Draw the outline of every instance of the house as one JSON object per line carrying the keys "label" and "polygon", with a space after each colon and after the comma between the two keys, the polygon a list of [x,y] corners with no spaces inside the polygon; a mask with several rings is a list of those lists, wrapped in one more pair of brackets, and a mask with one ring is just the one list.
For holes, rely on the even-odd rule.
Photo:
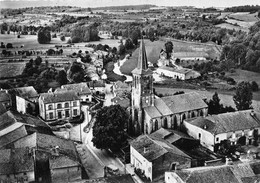
{"label": "house", "polygon": [[87,84],[82,82],[83,83],[70,84],[62,85],[61,88],[62,90],[71,91],[75,91],[81,99],[81,101],[86,102],[92,102],[92,94]]}
{"label": "house", "polygon": [[10,108],[12,104],[11,101],[11,97],[7,90],[0,90],[0,103],[7,109],[9,109]]}
{"label": "house", "polygon": [[7,111],[7,112],[1,115],[0,118],[0,149],[9,144],[27,135],[28,134],[27,132],[24,124],[20,122],[16,122],[12,117],[9,117],[12,115],[10,111]]}
{"label": "house", "polygon": [[44,93],[40,95],[39,100],[39,109],[41,118],[45,120],[45,121],[58,120],[69,120],[76,117],[79,117],[81,113],[81,103],[80,105],[81,98],[73,91],[67,91],[63,92],[57,92]]}
{"label": "house", "polygon": [[230,140],[233,145],[238,143],[242,145],[251,144],[255,141],[258,136],[260,128],[260,113],[254,111],[248,110],[244,110],[246,111],[241,111],[226,113],[204,117],[200,117],[192,119],[188,119],[184,120],[184,125],[186,128],[188,134],[196,139],[199,139],[202,145],[213,151],[218,149],[218,147],[223,140]]}
{"label": "house", "polygon": [[200,77],[201,75],[200,73],[191,69],[178,67],[174,67],[162,66],[155,71],[159,74],[163,76],[172,77],[170,78],[183,80],[194,79]]}
{"label": "house", "polygon": [[135,168],[138,171],[144,174],[147,179],[151,181],[160,177],[164,174],[164,172],[170,169],[175,169],[178,164],[178,168],[187,168],[191,167],[191,157],[190,157],[176,147],[166,142],[161,141],[153,139],[147,135],[142,135],[133,140],[130,144],[130,155],[131,163]]}
{"label": "house", "polygon": [[112,105],[119,105],[124,108],[126,108],[130,107],[130,99],[126,97],[119,97],[117,96],[111,99]]}
{"label": "house", "polygon": [[205,166],[205,162],[214,162],[220,158],[215,155],[215,154],[204,147],[200,144],[199,140],[193,138],[179,131],[168,129],[160,128],[160,129],[150,134],[149,137],[155,140],[161,141],[161,142],[173,145],[179,149],[191,158],[191,167],[204,166]]}
{"label": "house", "polygon": [[105,83],[102,81],[90,81],[92,82],[88,82],[88,85],[90,89],[93,93],[99,92],[100,93],[105,93]]}
{"label": "house", "polygon": [[196,61],[199,60],[203,61],[207,59],[209,57],[207,53],[203,52],[174,52],[172,56],[174,60],[175,57],[175,59],[179,58],[181,60],[192,60]]}
{"label": "house", "polygon": [[259,173],[260,163],[258,162],[250,162],[248,163],[243,163],[235,165],[226,165],[206,167],[199,167],[180,170],[170,171],[165,172],[165,183],[220,183],[254,183],[259,182],[260,178]]}
{"label": "house", "polygon": [[82,166],[73,141],[63,139],[55,136],[37,133],[33,133],[14,142],[14,149],[21,148],[26,148],[35,154],[35,160],[34,158],[35,167],[34,171],[35,177],[35,182],[52,182],[63,183],[64,181],[68,182],[78,180],[82,178]]}
{"label": "house", "polygon": [[1,153],[0,160],[0,182],[31,182],[35,181],[34,164],[34,159],[33,155],[29,149],[27,148],[18,148],[14,149],[8,149],[0,150],[0,155]]}
{"label": "house", "polygon": [[36,104],[38,101],[38,96],[39,96],[37,92],[32,85],[27,87],[23,87],[11,89],[11,92],[9,89],[9,93],[15,97],[14,102],[16,103],[16,107],[17,111],[24,114],[24,113],[28,113],[31,114],[35,111]]}
{"label": "house", "polygon": [[207,116],[208,107],[201,95],[195,92],[171,96],[159,98],[154,96],[153,81],[153,73],[148,67],[148,63],[146,54],[145,47],[143,40],[142,39],[139,51],[138,63],[136,68],[132,72],[133,77],[131,97],[131,111],[132,119],[129,125],[132,129],[129,129],[136,135],[144,133],[145,134],[149,134],[157,130],[162,127],[166,128],[170,128],[174,129],[181,128],[183,120],[199,116]]}
{"label": "house", "polygon": [[128,84],[124,82],[118,81],[114,83],[113,82],[112,90],[113,92],[115,97],[118,96],[122,96],[120,97],[127,95],[125,94],[130,94],[131,90],[131,86]]}

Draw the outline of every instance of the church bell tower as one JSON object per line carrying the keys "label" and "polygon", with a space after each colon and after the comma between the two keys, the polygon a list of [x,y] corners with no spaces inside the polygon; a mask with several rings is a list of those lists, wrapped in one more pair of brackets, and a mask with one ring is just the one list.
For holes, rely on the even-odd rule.
{"label": "church bell tower", "polygon": [[154,104],[153,83],[153,73],[148,67],[147,57],[144,43],[143,38],[141,41],[137,67],[132,71],[132,75],[133,79],[132,86],[131,103],[132,109],[131,113],[132,117],[132,123],[131,125],[135,135],[139,135],[143,133],[144,133],[144,119],[143,108],[149,106],[153,106]]}

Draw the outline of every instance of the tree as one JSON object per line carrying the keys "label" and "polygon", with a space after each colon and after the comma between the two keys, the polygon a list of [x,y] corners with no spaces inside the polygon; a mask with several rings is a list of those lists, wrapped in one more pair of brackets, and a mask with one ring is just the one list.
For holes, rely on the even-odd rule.
{"label": "tree", "polygon": [[13,48],[13,47],[12,43],[7,43],[6,46],[6,48]]}
{"label": "tree", "polygon": [[221,109],[220,98],[219,100],[218,94],[216,91],[215,93],[212,97],[212,98],[208,103],[208,113],[211,114],[219,114]]}
{"label": "tree", "polygon": [[62,35],[61,37],[60,35],[60,40],[63,41],[67,40],[66,39],[64,35]]}
{"label": "tree", "polygon": [[56,75],[56,81],[61,85],[67,84],[68,80],[67,79],[67,74],[65,70],[60,70],[58,73],[57,77]]}
{"label": "tree", "polygon": [[142,37],[141,36],[141,31],[138,29],[135,30],[131,33],[130,37],[132,40],[133,44],[137,46],[138,44],[138,38]]}
{"label": "tree", "polygon": [[254,81],[252,81],[251,86],[252,91],[254,91],[254,92],[259,90],[259,88],[258,84]]}
{"label": "tree", "polygon": [[118,54],[121,55],[125,54],[126,48],[125,50],[125,46],[121,43],[119,46]]}
{"label": "tree", "polygon": [[173,43],[170,41],[169,41],[165,43],[165,50],[167,55],[167,59],[168,59],[172,56],[171,55],[173,48]]}
{"label": "tree", "polygon": [[43,28],[38,31],[38,41],[41,45],[42,44],[50,43],[51,39],[51,35],[50,32],[47,27]]}
{"label": "tree", "polygon": [[251,84],[248,82],[244,82],[244,81],[239,83],[236,89],[236,92],[234,96],[233,95],[233,99],[235,103],[237,110],[245,110],[250,109],[252,108],[251,103],[252,105],[252,100],[253,96],[252,93]]}
{"label": "tree", "polygon": [[135,48],[134,47],[132,40],[129,38],[127,40],[126,38],[125,44],[125,48],[128,50]]}
{"label": "tree", "polygon": [[99,148],[100,149],[106,149],[117,150],[121,148],[124,144],[126,141],[126,133],[127,119],[129,119],[129,117],[125,110],[119,105],[113,105],[108,107],[106,106],[102,108],[96,113],[95,118],[96,120],[93,127],[93,137],[92,141],[95,147]]}

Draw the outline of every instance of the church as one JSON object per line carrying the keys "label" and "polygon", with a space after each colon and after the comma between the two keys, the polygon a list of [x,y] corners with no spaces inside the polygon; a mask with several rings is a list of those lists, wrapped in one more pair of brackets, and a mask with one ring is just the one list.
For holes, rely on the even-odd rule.
{"label": "church", "polygon": [[153,84],[153,72],[148,66],[148,62],[145,47],[143,39],[140,44],[140,48],[139,53],[137,67],[132,71],[133,83],[132,81],[131,102],[131,118],[132,118],[130,126],[132,127],[132,132],[136,135],[145,134],[149,134],[163,127],[163,128],[180,129],[182,124],[183,120],[200,116],[207,116],[208,107],[201,95],[195,92],[188,93],[164,97],[160,98],[154,95]]}

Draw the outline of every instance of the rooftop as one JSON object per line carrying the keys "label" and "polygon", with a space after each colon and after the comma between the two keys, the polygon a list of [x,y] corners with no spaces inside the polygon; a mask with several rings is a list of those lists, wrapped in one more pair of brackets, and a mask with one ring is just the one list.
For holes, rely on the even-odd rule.
{"label": "rooftop", "polygon": [[83,83],[68,84],[60,86],[62,87],[60,88],[65,89],[69,91],[74,91],[80,94],[91,94],[91,92],[87,84],[88,83],[85,83],[81,82]]}
{"label": "rooftop", "polygon": [[135,182],[130,174],[124,174],[126,175],[121,175],[108,177],[104,177],[95,179],[85,180],[73,182],[76,183],[133,183]]}
{"label": "rooftop", "polygon": [[185,120],[189,123],[205,130],[213,134],[218,134],[235,131],[249,129],[253,128],[260,127],[260,113],[258,112],[253,112],[250,110],[247,110],[243,111],[239,111],[227,113],[220,114],[216,115],[208,116],[204,118],[203,117],[199,117],[195,119],[191,119]]}
{"label": "rooftop", "polygon": [[11,100],[10,95],[4,90],[0,90],[0,102],[9,101]]}
{"label": "rooftop", "polygon": [[29,99],[33,98],[38,97],[38,93],[37,92],[34,88],[33,86],[30,86],[26,87],[21,87],[12,89],[15,91],[15,94],[23,98]]}
{"label": "rooftop", "polygon": [[41,100],[42,98],[43,103],[55,103],[60,102],[71,101],[80,100],[79,96],[77,95],[75,91],[63,91],[65,92],[51,93],[53,92],[49,93],[44,93],[40,95]]}

